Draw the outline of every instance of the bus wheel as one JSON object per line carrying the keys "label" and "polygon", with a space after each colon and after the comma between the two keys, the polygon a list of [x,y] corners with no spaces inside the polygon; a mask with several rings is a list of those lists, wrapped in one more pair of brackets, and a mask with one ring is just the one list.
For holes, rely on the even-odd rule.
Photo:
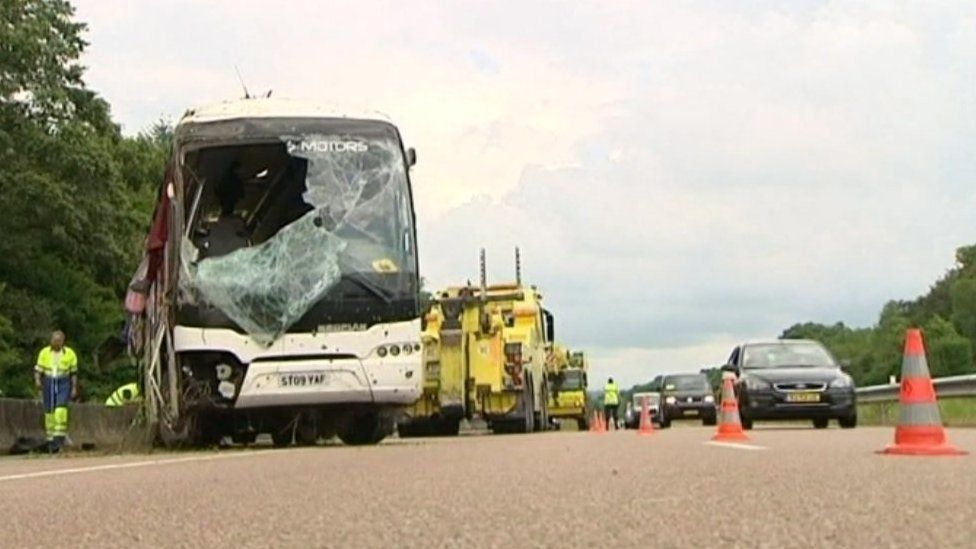
{"label": "bus wheel", "polygon": [[292,443],[293,437],[293,433],[291,425],[290,425],[271,431],[271,436],[274,447],[279,448],[289,447]]}
{"label": "bus wheel", "polygon": [[381,441],[391,432],[392,421],[373,411],[353,415],[339,430],[337,434],[342,442],[348,445],[372,445],[377,444]]}

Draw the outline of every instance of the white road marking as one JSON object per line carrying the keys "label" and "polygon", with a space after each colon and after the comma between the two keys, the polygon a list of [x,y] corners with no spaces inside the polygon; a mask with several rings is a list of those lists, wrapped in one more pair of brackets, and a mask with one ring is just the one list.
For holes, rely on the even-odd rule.
{"label": "white road marking", "polygon": [[274,453],[279,454],[284,453],[279,450],[262,450],[260,451],[247,451],[200,456],[191,456],[180,458],[151,460],[71,468],[50,470],[0,476],[0,482],[18,480],[67,475],[101,471],[134,468],[195,462],[199,462],[264,455]]}
{"label": "white road marking", "polygon": [[766,447],[748,444],[738,443],[733,442],[711,441],[705,441],[704,444],[720,447],[726,447],[735,449],[748,450],[766,450],[769,448]]}

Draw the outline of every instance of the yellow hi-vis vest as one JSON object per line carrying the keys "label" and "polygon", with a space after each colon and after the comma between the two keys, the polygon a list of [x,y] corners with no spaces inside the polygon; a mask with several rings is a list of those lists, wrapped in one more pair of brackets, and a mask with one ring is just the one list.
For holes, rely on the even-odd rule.
{"label": "yellow hi-vis vest", "polygon": [[72,349],[66,346],[62,347],[59,361],[55,359],[55,353],[51,347],[47,346],[40,351],[37,358],[37,362],[35,366],[36,371],[48,377],[57,378],[77,374],[78,363],[76,355]]}
{"label": "yellow hi-vis vest", "polygon": [[616,383],[606,383],[604,390],[604,405],[614,406],[615,405],[619,405],[619,389]]}
{"label": "yellow hi-vis vest", "polygon": [[122,406],[128,403],[133,402],[139,399],[140,395],[138,384],[133,382],[122,386],[115,390],[108,398],[105,403],[106,406],[113,407]]}

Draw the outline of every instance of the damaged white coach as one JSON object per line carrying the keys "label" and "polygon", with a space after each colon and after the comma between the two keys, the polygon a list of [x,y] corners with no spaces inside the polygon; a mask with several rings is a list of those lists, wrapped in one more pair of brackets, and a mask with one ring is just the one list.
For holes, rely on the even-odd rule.
{"label": "damaged white coach", "polygon": [[175,127],[173,152],[146,245],[146,255],[127,296],[132,350],[144,365],[147,414],[163,442],[208,445],[230,435],[236,443],[252,443],[259,433],[269,433],[276,445],[309,444],[336,435],[347,444],[375,444],[391,433],[396,414],[419,398],[422,388],[419,284],[414,210],[408,170],[416,158],[412,149],[405,150],[396,126],[378,116],[345,117],[313,105],[270,99],[246,99],[188,111]]}

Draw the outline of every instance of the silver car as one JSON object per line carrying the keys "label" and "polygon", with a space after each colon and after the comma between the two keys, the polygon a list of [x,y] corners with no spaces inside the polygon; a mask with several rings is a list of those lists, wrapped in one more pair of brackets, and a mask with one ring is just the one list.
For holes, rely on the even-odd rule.
{"label": "silver car", "polygon": [[652,421],[657,422],[659,417],[660,397],[660,392],[639,392],[632,395],[631,400],[627,403],[624,418],[626,428],[633,429],[639,428],[644,398],[648,398],[649,416]]}

